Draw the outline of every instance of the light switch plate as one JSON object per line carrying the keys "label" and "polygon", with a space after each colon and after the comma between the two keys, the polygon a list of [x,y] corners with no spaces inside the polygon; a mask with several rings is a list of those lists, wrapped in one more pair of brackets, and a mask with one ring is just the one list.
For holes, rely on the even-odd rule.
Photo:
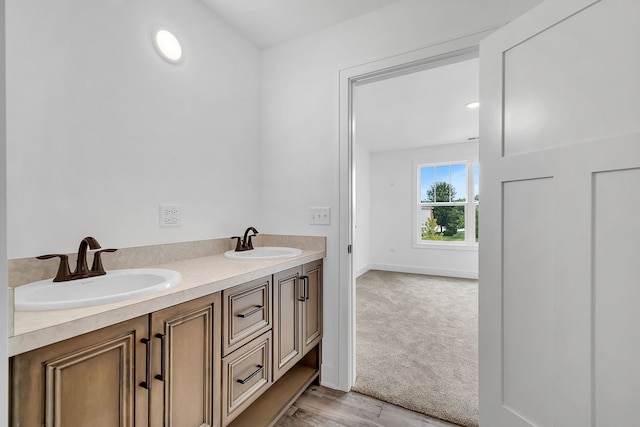
{"label": "light switch plate", "polygon": [[331,213],[329,207],[313,207],[309,209],[309,224],[314,225],[330,225],[331,221]]}
{"label": "light switch plate", "polygon": [[181,226],[182,222],[182,206],[178,204],[159,204],[159,223],[160,227],[177,227]]}

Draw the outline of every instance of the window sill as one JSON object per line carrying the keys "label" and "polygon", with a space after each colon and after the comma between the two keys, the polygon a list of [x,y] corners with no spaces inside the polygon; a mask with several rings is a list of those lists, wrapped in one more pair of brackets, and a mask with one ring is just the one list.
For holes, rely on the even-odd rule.
{"label": "window sill", "polygon": [[478,244],[469,244],[462,242],[458,243],[450,242],[436,243],[438,242],[426,243],[417,243],[413,242],[413,248],[418,249],[444,250],[463,251],[478,251]]}

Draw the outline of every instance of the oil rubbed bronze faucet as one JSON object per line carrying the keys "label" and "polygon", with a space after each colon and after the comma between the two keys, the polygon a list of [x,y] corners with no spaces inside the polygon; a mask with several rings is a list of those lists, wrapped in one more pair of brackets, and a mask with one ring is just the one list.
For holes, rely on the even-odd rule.
{"label": "oil rubbed bronze faucet", "polygon": [[93,263],[91,269],[88,268],[87,259],[87,253],[88,249],[94,250],[102,248],[95,238],[89,236],[84,238],[81,242],[78,250],[76,268],[74,272],[70,271],[68,259],[68,255],[64,254],[49,254],[36,257],[38,259],[48,259],[56,257],[60,257],[60,264],[56,275],[53,281],[56,282],[68,281],[97,276],[106,274],[102,264],[101,255],[104,252],[114,252],[118,249],[103,249],[94,253]]}
{"label": "oil rubbed bronze faucet", "polygon": [[[257,230],[253,227],[248,227],[246,230],[242,239],[238,236],[231,237],[231,239],[237,239],[235,251],[238,252],[250,250],[254,250],[251,238],[259,234]],[[249,235],[248,232],[252,232],[254,234]]]}

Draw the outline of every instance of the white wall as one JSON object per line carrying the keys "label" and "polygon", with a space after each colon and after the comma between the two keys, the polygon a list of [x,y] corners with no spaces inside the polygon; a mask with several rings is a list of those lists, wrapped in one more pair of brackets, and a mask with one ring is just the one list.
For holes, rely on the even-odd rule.
{"label": "white wall", "polygon": [[355,192],[356,204],[354,225],[355,231],[353,243],[353,269],[356,277],[364,273],[370,269],[372,261],[371,258],[372,231],[371,220],[372,215],[371,196],[372,191],[371,186],[371,154],[366,149],[356,143],[354,146],[355,168]]}
{"label": "white wall", "polygon": [[437,145],[416,149],[371,153],[371,160],[371,249],[372,268],[385,270],[458,277],[477,278],[478,272],[478,256],[477,247],[414,248],[415,228],[413,224],[416,197],[414,193],[414,162],[427,163],[435,163],[459,160],[478,160],[478,142],[474,141],[465,143]]}
{"label": "white wall", "polygon": [[[106,247],[125,247],[222,237],[241,232],[250,224],[261,230],[261,219],[254,214],[259,193],[260,140],[260,52],[198,1],[139,1],[33,0],[7,2],[7,50],[8,258],[28,257],[51,252],[74,252],[82,236],[93,235]],[[184,61],[176,66],[159,58],[151,43],[151,30],[162,24],[175,33],[183,45]],[[184,222],[181,228],[158,228],[159,203],[182,203]]]}
{"label": "white wall", "polygon": [[[339,291],[339,235],[348,231],[338,228],[339,187],[339,70],[356,66],[470,34],[501,24],[516,17],[537,4],[540,0],[462,0],[454,2],[447,0],[406,0],[363,16],[267,50],[263,52],[262,71],[262,156],[263,160],[262,189],[263,223],[273,232],[323,235],[328,237],[328,247],[324,273],[325,285],[325,304],[323,352],[323,383],[336,388],[348,367],[339,365],[340,344],[337,330],[347,327],[347,319],[340,318],[338,309],[341,299]],[[307,209],[313,206],[332,206],[332,222],[330,226],[313,226],[308,224]]]}

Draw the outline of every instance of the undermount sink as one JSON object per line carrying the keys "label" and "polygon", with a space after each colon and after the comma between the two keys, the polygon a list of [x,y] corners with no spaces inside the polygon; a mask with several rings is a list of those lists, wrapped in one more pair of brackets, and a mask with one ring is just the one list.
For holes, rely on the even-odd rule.
{"label": "undermount sink", "polygon": [[153,294],[167,289],[179,283],[182,278],[180,273],[175,270],[147,268],[143,269],[128,269],[107,271],[106,275],[98,276],[63,282],[53,282],[53,278],[35,282],[15,288],[14,293],[14,309],[20,311],[41,311],[90,306],[120,301]]}
{"label": "undermount sink", "polygon": [[296,257],[302,254],[302,250],[296,248],[286,247],[257,247],[251,250],[237,252],[232,250],[225,252],[224,256],[231,259],[246,260],[256,260],[279,259]]}

